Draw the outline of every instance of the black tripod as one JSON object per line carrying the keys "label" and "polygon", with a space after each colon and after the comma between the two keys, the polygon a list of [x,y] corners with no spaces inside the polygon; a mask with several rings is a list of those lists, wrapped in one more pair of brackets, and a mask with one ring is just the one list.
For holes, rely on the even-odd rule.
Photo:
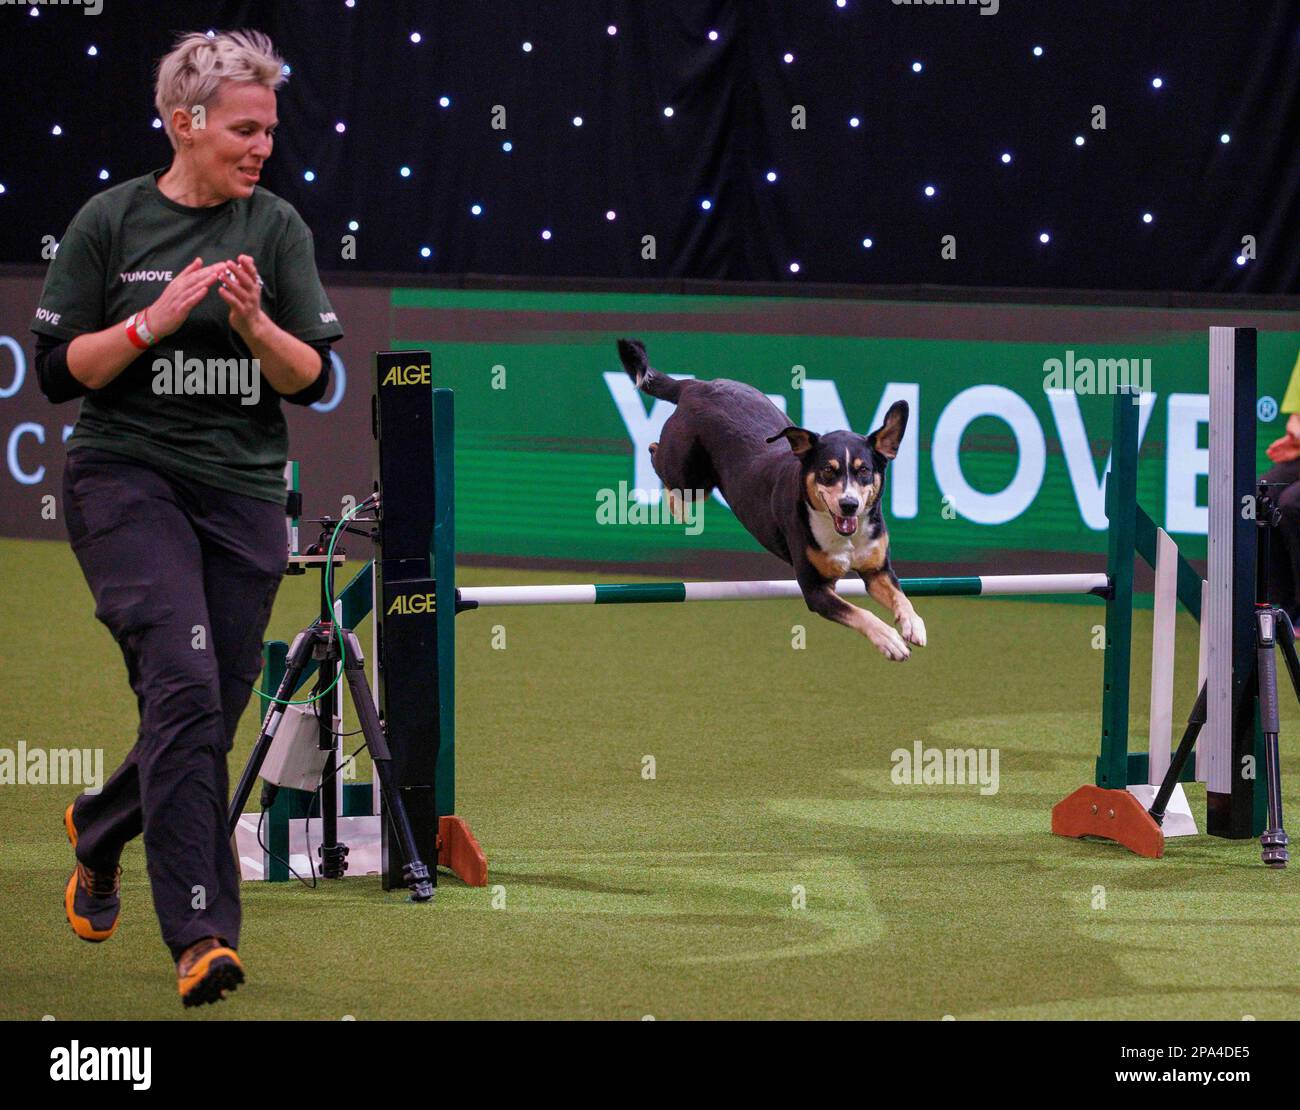
{"label": "black tripod", "polygon": [[[332,530],[327,525],[318,542],[306,553],[314,561],[319,554],[321,576],[321,612],[317,621],[297,634],[288,652],[284,673],[251,755],[240,778],[228,811],[228,825],[232,836],[284,715],[284,705],[291,697],[311,659],[318,661],[317,695],[333,686],[340,662],[382,792],[384,810],[395,831],[404,863],[403,878],[416,903],[433,899],[434,888],[428,868],[421,860],[402,798],[390,780],[391,755],[364,670],[364,658],[354,632],[336,625],[330,605],[332,567],[326,542]],[[346,870],[347,846],[337,843],[337,807],[332,789],[322,792],[323,843],[320,848],[324,878],[341,878]],[[332,782],[337,769],[335,758],[336,742],[328,718],[321,717],[320,744],[327,754],[321,782]]]}
{"label": "black tripod", "polygon": [[[1256,672],[1261,724],[1265,742],[1267,801],[1267,823],[1261,838],[1261,858],[1268,867],[1284,868],[1288,863],[1287,838],[1283,825],[1278,735],[1280,730],[1275,649],[1280,645],[1298,701],[1300,697],[1300,663],[1295,646],[1295,631],[1288,613],[1267,601],[1271,536],[1282,515],[1268,488],[1284,484],[1259,482],[1256,502],[1257,551],[1256,556]],[[1207,684],[1201,686],[1186,729],[1148,814],[1162,826],[1168,803],[1207,716]],[[1237,705],[1233,706],[1233,722],[1238,720]],[[1244,685],[1239,696],[1246,696]]]}

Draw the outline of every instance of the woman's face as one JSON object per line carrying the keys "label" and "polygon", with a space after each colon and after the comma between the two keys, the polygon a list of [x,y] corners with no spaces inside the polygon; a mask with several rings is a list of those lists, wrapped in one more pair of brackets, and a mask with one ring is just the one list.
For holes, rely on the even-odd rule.
{"label": "woman's face", "polygon": [[274,131],[277,125],[275,92],[261,84],[246,82],[223,82],[216,95],[206,106],[206,119],[204,128],[191,127],[181,133],[194,139],[188,150],[200,181],[216,195],[227,199],[249,197],[258,182],[263,165],[272,153]]}

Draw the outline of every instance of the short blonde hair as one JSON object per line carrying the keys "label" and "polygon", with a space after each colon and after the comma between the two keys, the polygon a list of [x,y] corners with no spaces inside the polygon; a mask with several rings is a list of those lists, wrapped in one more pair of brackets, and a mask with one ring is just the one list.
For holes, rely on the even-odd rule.
{"label": "short blonde hair", "polygon": [[155,105],[174,150],[178,145],[170,117],[177,108],[189,109],[196,105],[207,104],[216,96],[222,81],[255,82],[275,91],[284,82],[283,59],[276,53],[270,37],[260,31],[239,30],[227,32],[203,33],[195,32],[182,35],[158,64],[155,92]]}

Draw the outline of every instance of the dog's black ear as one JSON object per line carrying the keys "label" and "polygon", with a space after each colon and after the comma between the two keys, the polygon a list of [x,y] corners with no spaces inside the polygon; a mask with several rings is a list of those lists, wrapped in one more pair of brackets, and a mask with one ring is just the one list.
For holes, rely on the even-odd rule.
{"label": "dog's black ear", "polygon": [[815,447],[819,438],[817,434],[795,426],[790,426],[775,435],[767,438],[766,442],[770,444],[783,437],[788,441],[793,452],[797,456],[802,457]]}
{"label": "dog's black ear", "polygon": [[890,461],[896,457],[908,421],[909,407],[907,402],[901,400],[894,403],[887,412],[883,425],[868,436],[868,441],[876,451]]}

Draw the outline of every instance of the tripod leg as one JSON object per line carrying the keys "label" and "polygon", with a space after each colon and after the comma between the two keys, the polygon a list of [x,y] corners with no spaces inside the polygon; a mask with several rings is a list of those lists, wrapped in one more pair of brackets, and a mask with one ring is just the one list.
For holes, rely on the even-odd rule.
{"label": "tripod leg", "polygon": [[[1275,868],[1285,868],[1289,858],[1286,846],[1288,839],[1282,825],[1282,810],[1278,738],[1280,726],[1275,653],[1278,610],[1266,607],[1257,610],[1257,648],[1260,719],[1265,742],[1267,798],[1267,826],[1261,837],[1261,858],[1266,865]],[[1291,638],[1285,630],[1281,637],[1289,669],[1295,657],[1294,645],[1288,642]],[[1290,676],[1295,683],[1298,675],[1293,668]]]}
{"label": "tripod leg", "polygon": [[261,731],[238,783],[228,809],[229,834],[233,836],[256,778],[269,751],[284,714],[284,702],[290,699],[310,658],[316,635],[310,630],[305,630],[296,636],[287,655],[285,671],[276,694],[277,701],[273,701],[264,720]]}
{"label": "tripod leg", "polygon": [[1154,800],[1148,812],[1158,825],[1162,825],[1168,804],[1187,760],[1205,723],[1207,714],[1207,684],[1202,684],[1189,718],[1187,727]]}
{"label": "tripod leg", "polygon": [[370,751],[373,765],[381,786],[385,812],[393,824],[406,865],[404,876],[413,901],[422,902],[434,897],[434,881],[429,869],[421,859],[401,795],[390,779],[390,756],[383,730],[364,671],[364,662],[355,634],[345,630],[345,651],[344,668],[354,706]]}

